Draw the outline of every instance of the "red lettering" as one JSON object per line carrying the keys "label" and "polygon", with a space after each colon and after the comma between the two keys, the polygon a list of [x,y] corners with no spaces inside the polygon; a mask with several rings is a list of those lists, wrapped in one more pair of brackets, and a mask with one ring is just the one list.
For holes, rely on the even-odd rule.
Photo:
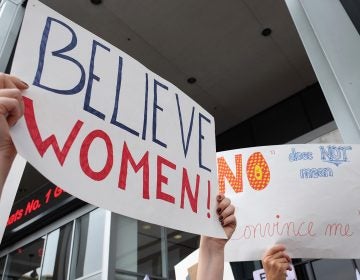
{"label": "red lettering", "polygon": [[141,159],[137,165],[131,154],[126,143],[127,142],[124,142],[122,154],[122,157],[120,171],[118,187],[121,189],[126,190],[127,180],[128,163],[131,162],[130,163],[132,167],[136,174],[141,168],[143,168],[143,197],[144,199],[148,199],[150,198],[149,191],[149,152],[147,151]]}
{"label": "red lettering", "polygon": [[10,216],[8,220],[7,225],[8,226],[14,223],[19,220],[23,217],[23,209],[18,209],[15,213]]}
{"label": "red lettering", "polygon": [[176,169],[176,165],[173,163],[158,155],[157,160],[157,181],[156,198],[175,204],[175,198],[172,196],[162,191],[162,184],[168,184],[168,178],[163,175],[162,172],[162,166],[163,164],[174,170]]}
{"label": "red lettering", "polygon": [[35,211],[41,207],[41,205],[39,201],[39,200],[36,199],[28,202],[25,210],[25,214],[24,214],[25,216],[31,213],[31,212]]}
{"label": "red lettering", "polygon": [[63,192],[63,190],[61,188],[57,187],[56,187],[54,191],[54,198],[58,198]]}
{"label": "red lettering", "polygon": [[32,100],[26,97],[23,97],[25,108],[24,116],[28,130],[33,141],[42,158],[49,147],[49,145],[53,147],[55,154],[61,166],[63,165],[69,151],[81,128],[84,123],[82,121],[78,120],[72,129],[62,149],[60,149],[56,138],[54,134],[53,134],[44,140],[42,139],[36,120],[34,111],[33,102]]}
{"label": "red lettering", "polygon": [[[84,173],[93,180],[98,181],[105,179],[111,170],[113,163],[113,148],[112,143],[110,138],[104,131],[100,130],[94,130],[86,136],[81,146],[80,151],[80,165]],[[88,157],[89,149],[91,145],[95,138],[99,138],[103,139],[106,145],[107,151],[107,159],[105,164],[102,170],[98,171],[92,170],[89,164]]]}
{"label": "red lettering", "polygon": [[185,191],[187,195],[193,212],[197,213],[197,209],[198,197],[199,189],[200,177],[198,174],[196,177],[196,181],[195,194],[192,193],[192,190],[189,181],[187,170],[183,167],[182,185],[181,198],[181,203],[180,207],[184,210]]}

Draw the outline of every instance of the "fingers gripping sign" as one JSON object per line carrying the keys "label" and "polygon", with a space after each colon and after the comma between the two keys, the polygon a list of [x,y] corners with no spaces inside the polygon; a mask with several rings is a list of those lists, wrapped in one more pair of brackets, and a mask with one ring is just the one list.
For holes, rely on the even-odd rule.
{"label": "fingers gripping sign", "polygon": [[16,154],[16,151],[10,136],[9,132],[9,128],[15,125],[18,120],[20,119],[24,112],[24,106],[22,101],[21,92],[29,87],[28,85],[17,78],[13,76],[1,73],[0,74],[0,159],[1,157],[0,166],[1,175],[0,182],[0,190],[1,190],[7,174],[13,160]]}
{"label": "fingers gripping sign", "polygon": [[3,151],[12,148],[13,151],[13,146],[9,134],[9,127],[13,126],[24,113],[24,106],[21,95],[21,91],[28,88],[27,84],[21,81],[17,78],[6,74],[0,73],[0,150]]}
{"label": "fingers gripping sign", "polygon": [[281,245],[275,245],[264,253],[262,260],[262,263],[268,280],[285,280],[287,275],[287,270],[292,270],[291,265],[291,260],[289,256],[285,252],[285,246]]}
{"label": "fingers gripping sign", "polygon": [[236,226],[236,219],[234,214],[235,212],[235,208],[231,203],[230,199],[226,198],[223,194],[219,194],[217,197],[218,206],[217,211],[218,216],[220,222],[223,227],[226,234],[228,238],[230,238],[235,230]]}
{"label": "fingers gripping sign", "polygon": [[197,274],[197,279],[200,280],[204,279],[208,280],[223,279],[224,263],[224,248],[228,240],[230,239],[236,228],[235,207],[231,203],[230,199],[226,198],[223,194],[219,194],[216,198],[217,202],[217,211],[218,218],[225,232],[227,239],[209,237],[205,236],[201,236],[200,247],[199,260]]}

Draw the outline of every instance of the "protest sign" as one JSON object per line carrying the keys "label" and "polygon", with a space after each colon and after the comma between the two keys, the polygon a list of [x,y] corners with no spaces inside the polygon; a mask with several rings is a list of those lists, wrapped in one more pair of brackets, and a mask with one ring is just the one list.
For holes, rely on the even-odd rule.
{"label": "protest sign", "polygon": [[[265,269],[261,269],[253,271],[253,279],[256,280],[265,280],[267,279],[266,274],[264,270]],[[285,280],[297,280],[297,279],[294,267],[295,266],[291,265],[292,270],[286,272],[286,276]]]}
{"label": "protest sign", "polygon": [[2,239],[8,222],[8,218],[10,215],[11,209],[16,196],[17,190],[16,186],[20,185],[21,176],[25,168],[26,162],[21,156],[17,155],[12,165],[12,167],[7,177],[2,190],[0,193],[0,243]]}
{"label": "protest sign", "polygon": [[237,227],[232,239],[226,245],[226,260],[231,261],[259,260],[265,250],[277,243],[284,244],[290,256],[294,258],[360,258],[360,145],[311,145],[287,145],[250,148],[223,152],[217,154],[219,181],[219,187],[221,191],[226,193],[236,207]]}
{"label": "protest sign", "polygon": [[134,218],[190,232],[221,237],[225,236],[217,220],[215,198],[217,193],[214,120],[212,116],[172,84],[154,73],[125,53],[52,10],[43,4],[35,0],[28,3],[24,20],[13,64],[12,73],[31,85],[24,95],[25,110],[24,117],[11,132],[19,153],[44,175],[67,192],[94,205]]}
{"label": "protest sign", "polygon": [[[197,266],[199,259],[199,249],[197,249],[189,255],[174,266],[175,272],[176,280],[189,280],[196,279],[197,267]],[[234,276],[229,262],[224,262],[224,267],[223,280],[234,280]]]}

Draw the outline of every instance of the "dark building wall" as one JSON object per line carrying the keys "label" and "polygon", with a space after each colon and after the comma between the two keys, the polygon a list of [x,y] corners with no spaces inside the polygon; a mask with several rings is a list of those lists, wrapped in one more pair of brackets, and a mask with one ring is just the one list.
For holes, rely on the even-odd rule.
{"label": "dark building wall", "polygon": [[263,111],[221,134],[217,136],[217,151],[221,151],[226,150],[256,146],[283,144],[309,132],[334,120],[318,82],[317,83],[299,92],[277,104]]}
{"label": "dark building wall", "polygon": [[340,0],[344,8],[351,20],[360,35],[360,1],[358,0]]}

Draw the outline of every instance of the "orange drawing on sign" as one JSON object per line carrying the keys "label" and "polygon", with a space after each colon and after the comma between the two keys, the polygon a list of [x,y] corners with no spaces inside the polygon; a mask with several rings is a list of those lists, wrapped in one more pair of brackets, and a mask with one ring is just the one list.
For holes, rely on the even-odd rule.
{"label": "orange drawing on sign", "polygon": [[268,184],[270,180],[270,171],[268,165],[260,152],[254,152],[250,157],[247,162],[247,167],[246,171],[250,186],[254,189],[257,190],[263,190]]}
{"label": "orange drawing on sign", "polygon": [[223,156],[217,159],[218,167],[218,176],[219,192],[221,193],[225,193],[225,179],[227,179],[230,185],[234,190],[236,193],[241,192],[243,191],[242,174],[242,154],[237,154],[239,155],[235,155],[236,175],[234,175],[234,174],[225,160]]}

